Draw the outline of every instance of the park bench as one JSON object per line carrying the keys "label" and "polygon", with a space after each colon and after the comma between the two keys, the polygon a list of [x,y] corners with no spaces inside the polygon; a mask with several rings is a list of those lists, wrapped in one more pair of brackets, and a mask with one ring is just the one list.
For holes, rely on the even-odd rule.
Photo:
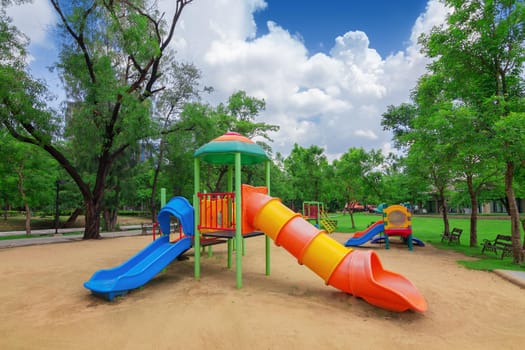
{"label": "park bench", "polygon": [[448,243],[449,244],[453,242],[455,242],[458,244],[460,244],[460,237],[463,231],[463,230],[458,228],[454,228],[448,233],[443,233],[441,237],[441,242],[443,242],[447,241]]}
{"label": "park bench", "polygon": [[483,247],[481,252],[483,255],[485,251],[494,252],[497,256],[500,251],[502,260],[505,256],[512,256],[513,253],[512,248],[512,236],[506,235],[498,234],[494,240],[484,239],[482,245]]}

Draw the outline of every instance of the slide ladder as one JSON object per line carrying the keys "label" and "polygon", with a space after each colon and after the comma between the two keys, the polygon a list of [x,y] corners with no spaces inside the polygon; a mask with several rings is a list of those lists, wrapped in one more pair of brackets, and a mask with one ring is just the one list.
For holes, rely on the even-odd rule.
{"label": "slide ladder", "polygon": [[320,218],[320,223],[321,225],[327,233],[331,233],[334,232],[337,226],[337,221],[333,219],[329,218],[329,217],[326,211],[321,211]]}

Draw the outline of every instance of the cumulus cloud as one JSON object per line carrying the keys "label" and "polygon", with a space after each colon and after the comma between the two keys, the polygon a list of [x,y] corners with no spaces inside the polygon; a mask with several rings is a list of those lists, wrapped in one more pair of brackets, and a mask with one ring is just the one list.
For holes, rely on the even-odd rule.
{"label": "cumulus cloud", "polygon": [[26,3],[21,5],[17,5],[7,8],[7,15],[12,18],[14,23],[20,31],[24,33],[31,41],[32,44],[50,48],[52,45],[49,39],[49,29],[57,21],[53,10],[47,1],[35,1],[32,3]]}
{"label": "cumulus cloud", "polygon": [[406,101],[419,76],[424,73],[428,61],[420,52],[417,40],[420,34],[443,22],[447,12],[439,1],[430,0],[425,12],[421,14],[414,24],[407,48],[384,58],[371,46],[367,34],[361,31],[349,31],[335,38],[333,46],[327,53],[318,52],[310,55],[300,37],[293,35],[278,23],[267,22],[268,33],[258,37],[252,13],[264,9],[265,5],[262,1],[223,0],[219,1],[205,0],[192,3],[183,16],[184,25],[177,33],[184,38],[184,45],[176,44],[179,56],[193,60],[202,71],[206,84],[214,86],[216,94],[212,99],[223,102],[233,91],[244,90],[250,95],[265,99],[267,108],[259,118],[266,122],[280,125],[281,129],[274,136],[274,150],[287,155],[295,142],[306,148],[313,144],[324,146],[328,157],[332,159],[345,152],[351,147],[362,147],[369,149],[391,150],[391,135],[383,131],[380,125],[381,115],[389,104],[398,104]]}
{"label": "cumulus cloud", "polygon": [[[259,116],[259,121],[280,125],[280,131],[272,135],[274,151],[287,155],[295,143],[305,147],[315,144],[324,147],[329,159],[336,157],[353,147],[391,151],[391,135],[383,131],[380,125],[381,115],[391,103],[395,105],[408,101],[410,90],[414,87],[419,76],[424,73],[428,61],[421,53],[417,41],[420,34],[429,31],[433,26],[444,22],[447,12],[439,0],[429,0],[426,9],[413,24],[412,32],[405,49],[383,57],[371,46],[367,34],[361,31],[349,31],[333,38],[333,47],[325,53],[319,52],[309,53],[300,36],[291,33],[279,23],[270,21],[266,23],[269,32],[259,36],[253,13],[265,10],[267,5],[264,0],[198,0],[189,4],[184,11],[176,31],[173,45],[178,59],[193,62],[202,70],[203,84],[214,87],[215,93],[210,96],[203,96],[212,104],[225,101],[234,91],[243,90],[248,94],[266,100],[266,110]],[[17,23],[36,42],[45,42],[44,30],[46,25],[55,21],[42,1],[36,1],[30,15],[26,13],[14,16]],[[160,7],[168,14],[173,12],[174,0],[159,0]],[[35,22],[37,17],[41,17],[41,22]]]}

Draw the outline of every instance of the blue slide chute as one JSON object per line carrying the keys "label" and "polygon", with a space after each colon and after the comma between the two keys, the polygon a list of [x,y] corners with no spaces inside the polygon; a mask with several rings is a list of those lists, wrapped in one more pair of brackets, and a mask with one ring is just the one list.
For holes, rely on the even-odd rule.
{"label": "blue slide chute", "polygon": [[186,198],[178,196],[172,198],[160,211],[158,215],[158,220],[162,233],[169,234],[170,230],[170,215],[174,216],[178,219],[181,226],[184,232],[188,236],[194,236],[194,209]]}
{"label": "blue slide chute", "polygon": [[[193,243],[194,225],[194,211],[188,200],[183,197],[174,197],[161,210],[158,216],[158,220],[162,231],[164,234],[144,248],[131,258],[122,264],[113,268],[100,270],[94,273],[90,280],[84,283],[84,286],[94,294],[112,301],[117,296],[125,295],[130,290],[138,288],[147,283],[175,259],[191,248]],[[170,242],[170,215],[175,216],[178,220],[183,229],[186,236],[174,242]]]}
{"label": "blue slide chute", "polygon": [[138,253],[123,264],[113,268],[100,270],[94,273],[90,280],[84,283],[84,286],[94,294],[112,301],[117,296],[125,295],[130,290],[135,289],[145,284],[160,272],[170,263],[186,251],[192,247],[192,239],[189,237],[185,237],[173,243],[169,243],[169,235],[164,235],[151,243]]}
{"label": "blue slide chute", "polygon": [[353,246],[359,246],[371,240],[377,235],[384,231],[384,224],[382,223],[376,223],[363,232],[362,236],[357,237],[353,237],[348,240],[345,244],[346,247]]}

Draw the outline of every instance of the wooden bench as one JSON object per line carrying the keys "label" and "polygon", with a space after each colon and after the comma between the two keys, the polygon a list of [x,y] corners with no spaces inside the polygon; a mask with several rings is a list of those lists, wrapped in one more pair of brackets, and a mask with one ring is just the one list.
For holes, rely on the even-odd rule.
{"label": "wooden bench", "polygon": [[449,244],[453,242],[460,244],[460,237],[463,231],[463,230],[458,228],[454,228],[447,234],[448,233],[443,233],[441,237],[441,242],[447,241],[448,243]]}
{"label": "wooden bench", "polygon": [[481,252],[483,255],[485,251],[494,252],[497,256],[500,251],[502,260],[505,256],[512,256],[513,253],[512,248],[512,236],[506,235],[498,234],[494,240],[484,239],[482,245],[483,247]]}

